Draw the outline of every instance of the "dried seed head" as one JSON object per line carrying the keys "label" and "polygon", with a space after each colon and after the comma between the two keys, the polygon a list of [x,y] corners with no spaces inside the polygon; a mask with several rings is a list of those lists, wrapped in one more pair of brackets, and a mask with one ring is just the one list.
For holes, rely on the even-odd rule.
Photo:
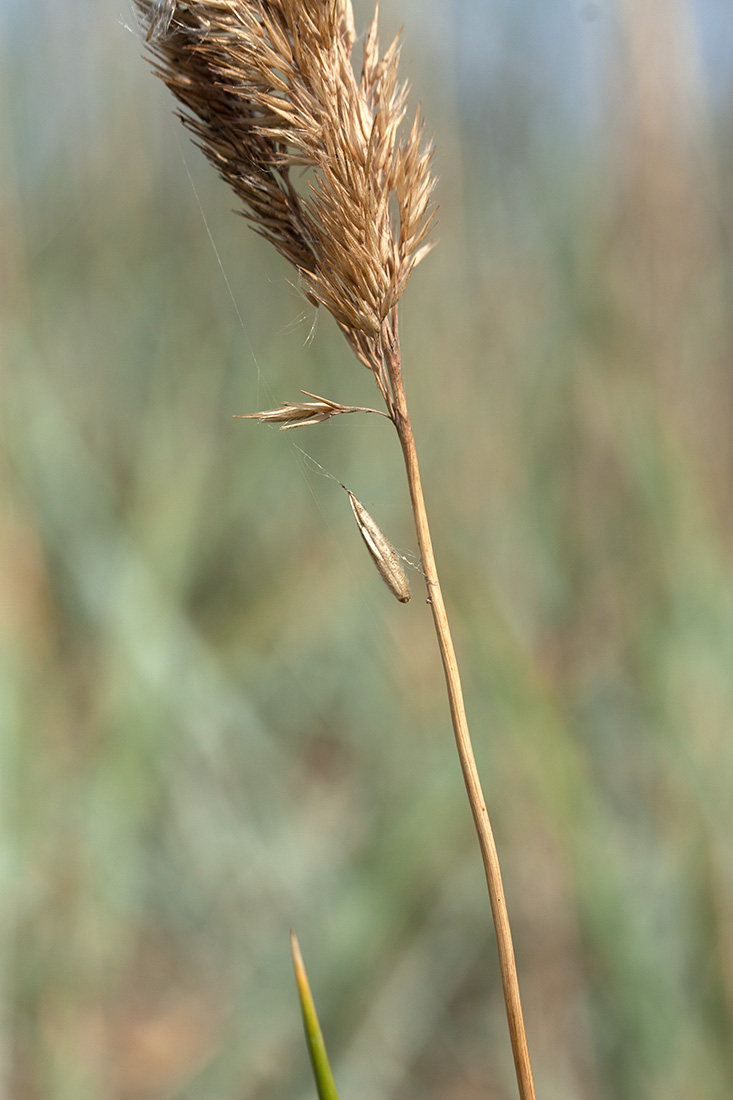
{"label": "dried seed head", "polygon": [[263,423],[279,424],[281,430],[318,423],[340,414],[359,412],[376,413],[380,415],[388,415],[379,410],[363,407],[345,406],[302,390],[306,396],[314,398],[312,402],[284,402],[276,409],[260,411],[252,414],[235,414],[235,418],[256,419]]}
{"label": "dried seed head", "polygon": [[360,533],[381,577],[398,600],[403,603],[409,602],[410,598],[409,584],[399,554],[389,542],[368,512],[351,491],[346,489]]}
{"label": "dried seed head", "polygon": [[[424,241],[433,221],[431,147],[421,145],[422,126],[417,117],[407,135],[399,137],[408,88],[397,77],[399,46],[397,40],[379,57],[376,12],[365,41],[362,75],[357,81],[350,58],[356,35],[350,0],[134,0],[145,24],[156,70],[185,109],[182,117],[206,155],[243,201],[245,217],[298,269],[309,299],[331,311],[353,347],[376,335],[403,292],[411,271],[428,251]],[[307,179],[293,178],[293,169],[307,169]]]}

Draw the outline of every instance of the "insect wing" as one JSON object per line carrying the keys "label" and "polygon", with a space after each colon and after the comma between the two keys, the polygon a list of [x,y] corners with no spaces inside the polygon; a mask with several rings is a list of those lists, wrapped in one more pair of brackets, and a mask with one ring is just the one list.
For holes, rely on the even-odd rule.
{"label": "insect wing", "polygon": [[404,604],[410,600],[409,584],[400,557],[367,511],[350,490],[347,491],[359,531],[381,577],[395,597]]}

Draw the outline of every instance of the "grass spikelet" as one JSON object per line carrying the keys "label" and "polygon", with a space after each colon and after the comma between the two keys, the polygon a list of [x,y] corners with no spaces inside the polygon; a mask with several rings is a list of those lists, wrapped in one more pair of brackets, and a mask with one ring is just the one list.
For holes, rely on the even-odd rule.
{"label": "grass spikelet", "polygon": [[295,402],[285,401],[278,408],[249,414],[234,414],[235,418],[254,419],[266,424],[278,424],[281,430],[287,430],[296,427],[316,424],[332,418],[337,415],[357,412],[372,413],[384,416],[388,415],[381,410],[364,407],[346,406],[341,404],[305,391],[300,391],[314,400],[308,402]]}

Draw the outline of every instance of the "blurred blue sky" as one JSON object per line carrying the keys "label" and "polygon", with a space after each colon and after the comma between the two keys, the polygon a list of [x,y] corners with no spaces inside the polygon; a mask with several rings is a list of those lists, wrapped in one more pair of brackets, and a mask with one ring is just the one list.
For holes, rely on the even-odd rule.
{"label": "blurred blue sky", "polygon": [[[582,141],[586,132],[606,123],[607,59],[618,40],[618,0],[440,0],[434,0],[427,19],[423,0],[384,0],[381,19],[385,36],[403,20],[409,64],[427,107],[440,101],[439,87],[448,87],[461,103],[461,110],[487,119],[496,117],[495,104],[520,99],[528,106],[534,132],[544,142],[565,131]],[[41,165],[49,163],[70,134],[82,130],[92,142],[102,105],[117,93],[134,66],[143,80],[144,68],[136,65],[140,50],[128,29],[134,22],[131,0],[4,0],[0,0],[0,70],[6,75],[2,95],[11,106],[17,135],[24,147],[15,149],[25,180]],[[677,0],[692,13],[704,86],[713,110],[729,103],[733,92],[733,0]],[[354,0],[358,23],[364,24],[372,7],[372,0]],[[437,75],[428,90],[413,58],[417,56],[428,73]]]}
{"label": "blurred blue sky", "polygon": [[[415,18],[410,31],[414,34],[419,22],[429,34],[432,27],[444,33],[449,18],[452,43],[458,55],[461,72],[480,77],[490,74],[508,52],[518,58],[542,60],[543,68],[554,70],[558,79],[565,83],[575,67],[570,63],[581,40],[604,36],[614,18],[615,0],[507,0],[432,0],[430,20],[425,21],[423,0],[400,0],[398,8],[415,7]],[[729,0],[688,0],[688,6],[694,17],[704,65],[714,97],[729,94],[733,88],[733,3]],[[35,21],[35,33],[39,31],[38,14],[60,6],[53,0],[0,0],[0,17],[2,21],[3,47],[10,53],[14,52],[8,36],[19,32],[19,24]],[[93,8],[97,19],[101,10],[112,20],[129,21],[131,5],[127,0],[107,0],[103,5],[91,0],[66,0],[62,6],[65,20],[71,24],[74,10],[84,22]],[[370,10],[371,5],[355,0],[357,12]],[[383,16],[389,12],[388,4],[383,4]]]}

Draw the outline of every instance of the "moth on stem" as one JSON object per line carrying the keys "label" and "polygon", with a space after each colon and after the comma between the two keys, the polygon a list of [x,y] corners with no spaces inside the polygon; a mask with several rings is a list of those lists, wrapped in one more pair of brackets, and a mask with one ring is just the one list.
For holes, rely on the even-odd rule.
{"label": "moth on stem", "polygon": [[382,532],[366,509],[348,488],[347,491],[359,531],[381,577],[394,596],[403,604],[410,601],[410,588],[400,556]]}

